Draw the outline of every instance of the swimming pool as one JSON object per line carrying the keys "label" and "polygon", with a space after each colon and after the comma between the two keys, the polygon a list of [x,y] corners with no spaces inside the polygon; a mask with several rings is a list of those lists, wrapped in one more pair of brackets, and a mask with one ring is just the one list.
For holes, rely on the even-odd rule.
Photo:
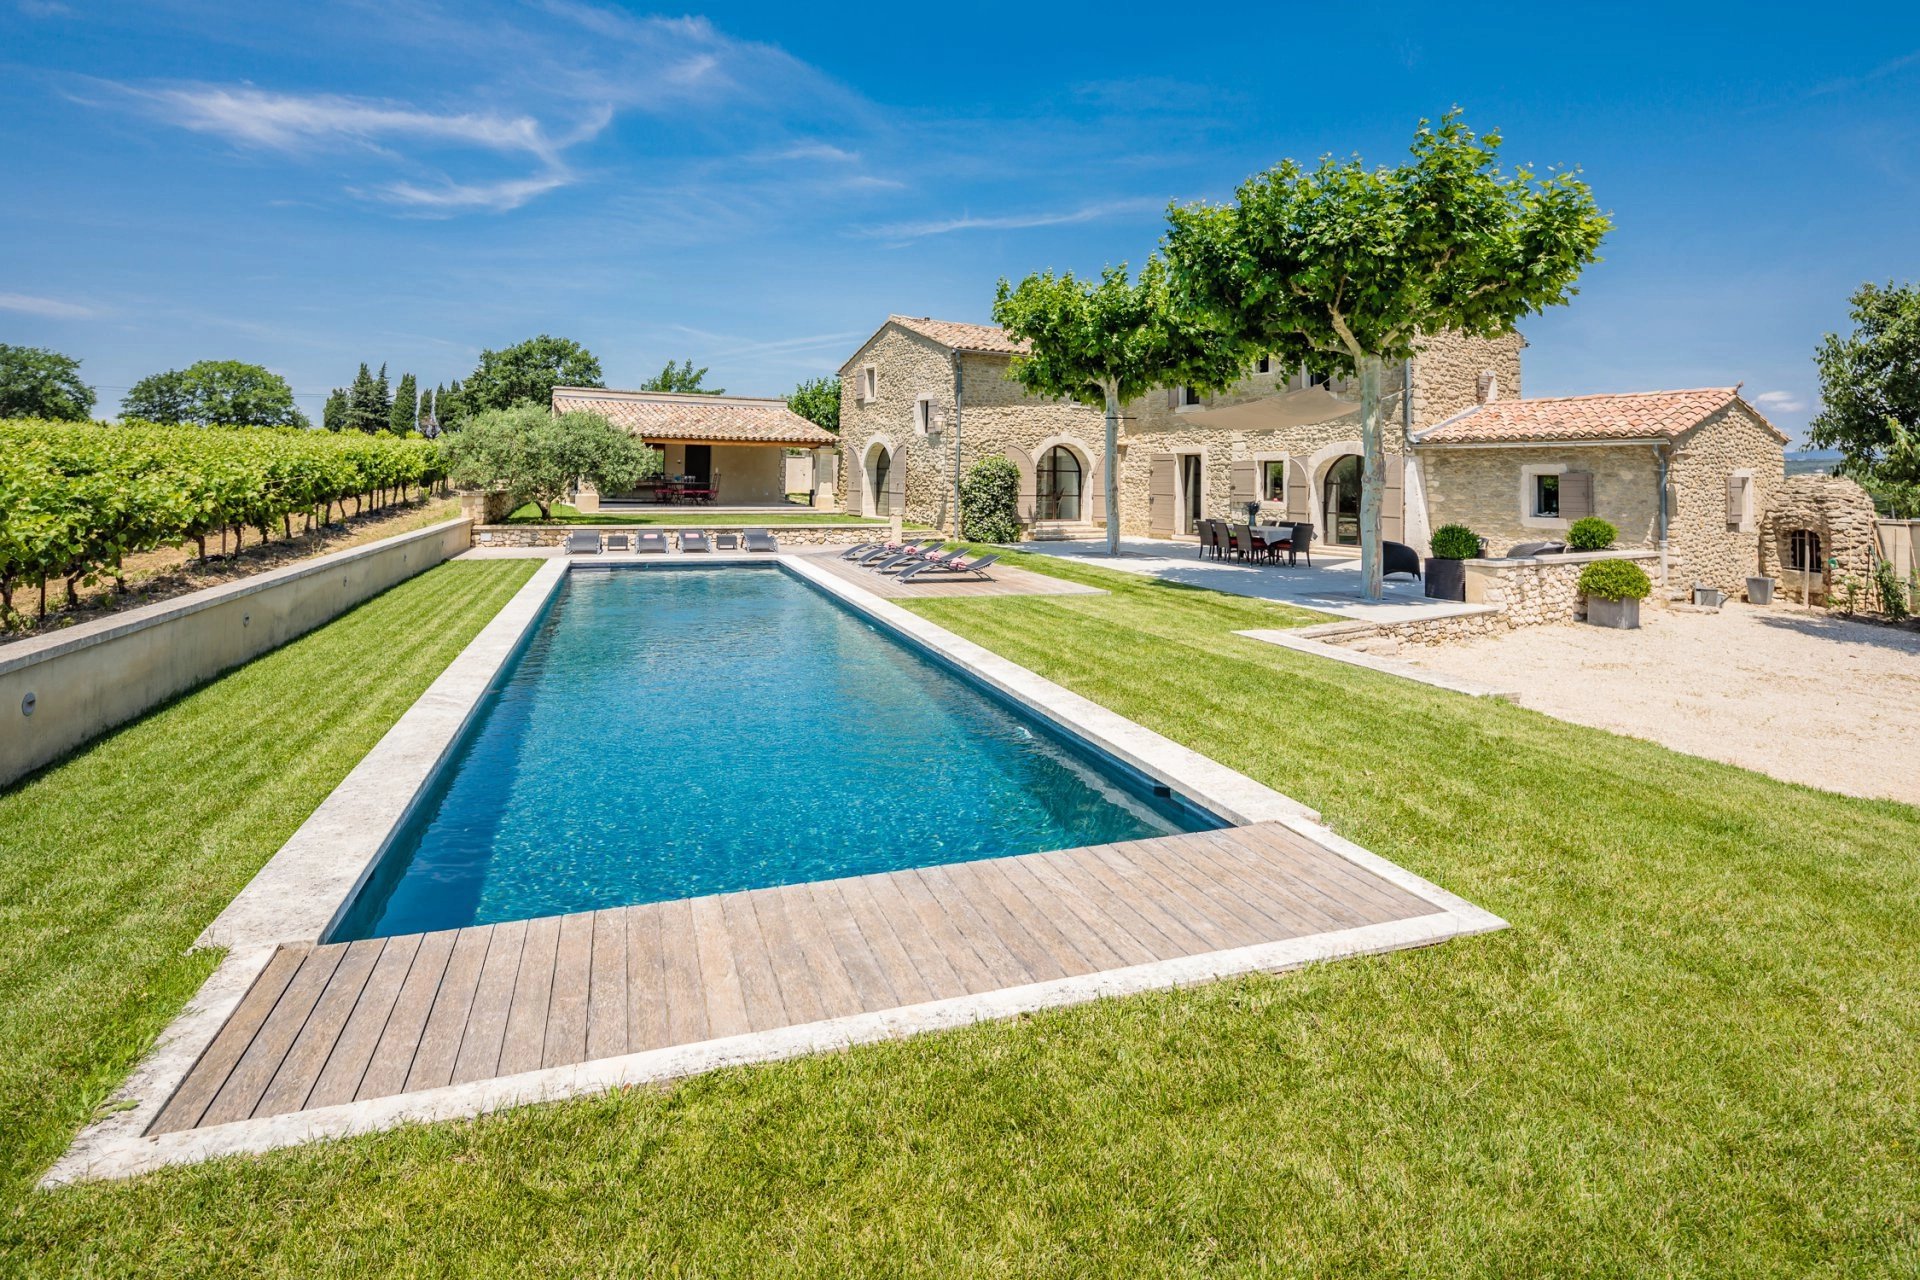
{"label": "swimming pool", "polygon": [[330,939],[386,936],[1209,829],[1221,821],[1082,743],[1060,733],[783,571],[778,566],[575,568],[393,841]]}

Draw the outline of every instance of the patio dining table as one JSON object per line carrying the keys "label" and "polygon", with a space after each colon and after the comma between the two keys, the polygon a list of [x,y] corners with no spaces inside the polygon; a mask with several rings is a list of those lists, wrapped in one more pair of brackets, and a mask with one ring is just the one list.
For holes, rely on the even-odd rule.
{"label": "patio dining table", "polygon": [[1289,567],[1295,563],[1293,552],[1293,524],[1288,524],[1274,525],[1254,525],[1249,528],[1250,539],[1257,548],[1272,558],[1283,548],[1289,553]]}

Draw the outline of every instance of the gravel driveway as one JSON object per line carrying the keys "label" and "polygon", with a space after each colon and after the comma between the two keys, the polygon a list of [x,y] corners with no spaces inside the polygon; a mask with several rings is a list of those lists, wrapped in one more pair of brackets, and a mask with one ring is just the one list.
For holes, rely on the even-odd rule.
{"label": "gravel driveway", "polygon": [[1640,631],[1613,631],[1581,624],[1526,629],[1467,645],[1400,651],[1417,666],[1515,693],[1518,703],[1560,718],[1657,741],[1669,747],[1832,791],[1920,804],[1920,632],[1785,608],[1758,608],[1734,602],[1716,614],[1644,609]]}

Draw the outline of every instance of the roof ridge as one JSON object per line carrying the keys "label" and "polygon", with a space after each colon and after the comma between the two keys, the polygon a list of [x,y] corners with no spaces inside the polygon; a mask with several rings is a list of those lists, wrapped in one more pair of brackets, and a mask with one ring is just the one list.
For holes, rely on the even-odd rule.
{"label": "roof ridge", "polygon": [[1723,394],[1730,398],[1738,394],[1741,384],[1730,386],[1711,386],[1647,391],[1583,393],[1578,395],[1552,396],[1514,397],[1471,406],[1464,412],[1518,403],[1556,403],[1610,399],[1703,394],[1708,393]]}

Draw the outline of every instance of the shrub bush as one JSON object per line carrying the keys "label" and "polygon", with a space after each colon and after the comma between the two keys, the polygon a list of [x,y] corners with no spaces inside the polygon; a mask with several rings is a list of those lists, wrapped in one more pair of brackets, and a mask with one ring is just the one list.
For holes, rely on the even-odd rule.
{"label": "shrub bush", "polygon": [[961,527],[965,538],[974,541],[992,543],[1012,543],[1019,538],[1018,501],[1020,474],[1014,463],[1003,457],[987,457],[976,462],[967,471],[961,482]]}
{"label": "shrub bush", "polygon": [[1589,516],[1576,521],[1569,527],[1566,543],[1570,551],[1594,551],[1606,549],[1614,543],[1619,533],[1615,525],[1603,519]]}
{"label": "shrub bush", "polygon": [[1651,591],[1651,580],[1640,566],[1628,560],[1610,559],[1593,562],[1584,568],[1578,580],[1578,590],[1582,596],[1613,601],[1647,598]]}
{"label": "shrub bush", "polygon": [[1457,524],[1446,524],[1435,530],[1430,541],[1434,557],[1441,559],[1462,560],[1476,557],[1479,552],[1479,537],[1469,527]]}

